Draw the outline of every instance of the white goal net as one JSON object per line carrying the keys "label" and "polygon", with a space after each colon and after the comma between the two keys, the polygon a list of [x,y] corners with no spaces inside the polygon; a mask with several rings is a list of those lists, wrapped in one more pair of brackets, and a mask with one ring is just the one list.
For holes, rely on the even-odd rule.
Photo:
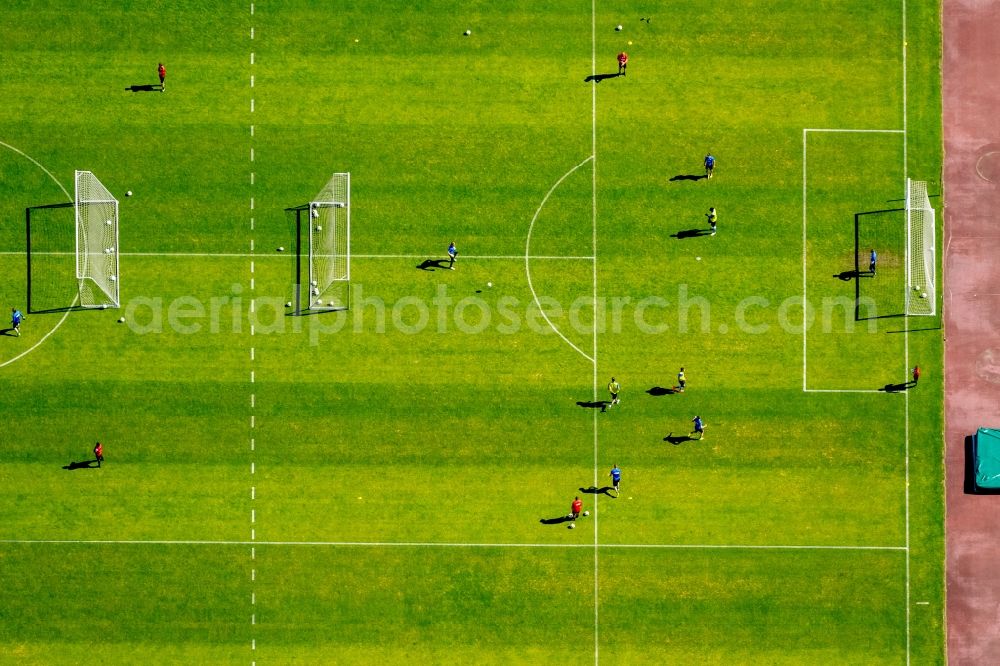
{"label": "white goal net", "polygon": [[935,315],[936,309],[935,266],[935,211],[929,201],[926,182],[907,179],[906,216],[907,220],[906,303],[906,315]]}
{"label": "white goal net", "polygon": [[80,304],[87,308],[119,307],[118,202],[102,183],[90,171],[75,171],[75,182],[76,277],[79,285]]}
{"label": "white goal net", "polygon": [[339,309],[347,307],[342,291],[337,286],[350,280],[350,173],[335,173],[324,187],[309,204],[309,244],[308,248],[309,296],[309,309]]}

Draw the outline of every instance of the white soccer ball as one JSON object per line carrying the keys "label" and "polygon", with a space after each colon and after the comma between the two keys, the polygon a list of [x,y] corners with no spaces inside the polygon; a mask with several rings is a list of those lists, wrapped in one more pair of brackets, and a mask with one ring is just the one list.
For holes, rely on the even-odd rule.
{"label": "white soccer ball", "polygon": [[314,208],[311,213],[311,216],[314,218],[318,218],[319,216],[319,212],[318,210]]}
{"label": "white soccer ball", "polygon": [[315,231],[320,231],[322,230],[322,226],[320,225],[316,225],[315,227]]}
{"label": "white soccer ball", "polygon": [[112,275],[113,276],[109,276],[109,280],[113,282],[117,280],[116,276]]}
{"label": "white soccer ball", "polygon": [[108,226],[112,226],[113,223],[112,220],[106,220],[106,225]]}
{"label": "white soccer ball", "polygon": [[313,288],[312,290],[312,294],[315,295],[319,295],[319,293],[320,293],[318,288]]}
{"label": "white soccer ball", "polygon": [[282,246],[281,246],[277,248],[278,253],[279,252],[282,252],[286,249]]}
{"label": "white soccer ball", "polygon": [[616,32],[620,32],[623,30],[623,26],[620,24],[616,26],[615,30]]}
{"label": "white soccer ball", "polygon": [[130,190],[126,192],[126,196],[129,197],[131,197],[133,194],[131,190]]}
{"label": "white soccer ball", "polygon": [[492,288],[492,282],[488,282],[487,284],[488,288]]}
{"label": "white soccer ball", "polygon": [[471,35],[471,31],[472,30],[468,29],[463,32],[464,36],[469,36]]}
{"label": "white soccer ball", "polygon": [[290,302],[286,302],[285,305],[285,307],[292,307],[292,303]]}
{"label": "white soccer ball", "polygon": [[589,516],[589,511],[584,511],[583,514],[583,516]]}
{"label": "white soccer ball", "polygon": [[318,285],[318,282],[314,280],[310,282],[310,285],[314,287]]}
{"label": "white soccer ball", "polygon": [[924,299],[928,298],[928,294],[926,292],[922,292],[920,296],[923,300]]}
{"label": "white soccer ball", "polygon": [[913,288],[914,291],[919,291],[921,290],[921,286],[919,285],[915,285]]}
{"label": "white soccer ball", "polygon": [[118,320],[119,323],[123,323],[126,321],[125,318],[126,317],[120,317]]}
{"label": "white soccer ball", "polygon": [[574,529],[575,527],[575,523],[571,523],[568,525],[568,529]]}

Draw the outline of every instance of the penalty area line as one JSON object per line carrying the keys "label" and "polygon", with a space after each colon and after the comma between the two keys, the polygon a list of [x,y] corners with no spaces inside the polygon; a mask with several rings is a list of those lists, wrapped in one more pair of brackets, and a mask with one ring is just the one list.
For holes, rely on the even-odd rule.
{"label": "penalty area line", "polygon": [[802,392],[811,393],[868,393],[875,394],[885,392],[874,389],[818,389],[804,388]]}

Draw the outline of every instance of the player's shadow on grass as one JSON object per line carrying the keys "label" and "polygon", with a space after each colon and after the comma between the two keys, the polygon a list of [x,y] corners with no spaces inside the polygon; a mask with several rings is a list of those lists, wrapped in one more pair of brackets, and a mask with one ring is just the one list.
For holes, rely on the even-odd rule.
{"label": "player's shadow on grass", "polygon": [[539,522],[543,524],[548,525],[560,524],[568,522],[572,522],[572,517],[564,515],[558,517],[552,518],[542,518]]}
{"label": "player's shadow on grass", "polygon": [[883,387],[877,390],[881,392],[892,393],[897,393],[904,392],[916,386],[916,382],[910,381],[903,383],[894,383],[887,384]]}
{"label": "player's shadow on grass", "polygon": [[62,467],[62,469],[68,470],[83,469],[95,469],[99,468],[98,461],[95,459],[83,461],[72,462],[68,465]]}
{"label": "player's shadow on grass", "polygon": [[583,408],[597,409],[601,409],[602,411],[606,411],[607,407],[611,405],[610,401],[605,401],[602,400],[598,401],[577,401],[577,405]]}
{"label": "player's shadow on grass", "polygon": [[622,74],[614,73],[607,73],[605,74],[595,74],[587,76],[584,80],[586,82],[593,82],[598,83],[606,79],[619,77]]}
{"label": "player's shadow on grass", "polygon": [[12,337],[17,337],[14,333],[14,329],[12,328],[3,328],[5,329],[0,329],[0,335]]}
{"label": "player's shadow on grass", "polygon": [[132,85],[126,88],[125,91],[137,92],[162,91],[162,86],[158,84],[144,84],[142,85]]}
{"label": "player's shadow on grass", "polygon": [[680,174],[675,176],[668,179],[672,182],[685,181],[696,181],[707,178],[707,175],[684,174]]}
{"label": "player's shadow on grass", "polygon": [[646,391],[646,393],[652,396],[656,397],[666,395],[670,395],[679,393],[681,392],[674,388],[666,388],[658,386],[654,386]]}
{"label": "player's shadow on grass", "polygon": [[419,270],[432,271],[440,269],[445,270],[449,269],[450,265],[450,260],[446,259],[427,259],[416,266]]}
{"label": "player's shadow on grass", "polygon": [[613,497],[610,493],[615,489],[611,486],[605,486],[599,488],[595,486],[592,486],[588,488],[581,487],[579,488],[580,492],[594,495],[603,494],[608,496]]}
{"label": "player's shadow on grass", "polygon": [[856,270],[845,270],[838,274],[831,276],[845,282],[847,282],[862,277],[872,277],[868,272],[863,272]]}
{"label": "player's shadow on grass", "polygon": [[684,442],[691,441],[699,441],[685,434],[683,435],[674,435],[672,432],[665,437],[664,436],[663,441],[668,442],[676,446]]}
{"label": "player's shadow on grass", "polygon": [[710,229],[686,229],[670,235],[671,238],[683,239],[704,236],[710,236],[712,233]]}

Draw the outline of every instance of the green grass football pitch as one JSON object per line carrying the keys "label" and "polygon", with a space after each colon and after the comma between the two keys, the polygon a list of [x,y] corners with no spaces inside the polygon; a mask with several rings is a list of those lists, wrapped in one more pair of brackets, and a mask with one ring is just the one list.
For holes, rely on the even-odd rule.
{"label": "green grass football pitch", "polygon": [[[38,211],[32,291],[54,311],[28,314],[20,338],[0,335],[0,406],[5,432],[0,480],[0,663],[680,663],[940,663],[944,661],[941,320],[902,317],[906,176],[941,192],[938,4],[752,2],[698,5],[553,2],[259,3],[73,3],[14,0],[0,22],[5,54],[0,64],[0,307],[25,306],[25,208],[71,201],[73,169],[92,170],[120,200],[120,310],[64,311],[74,298],[72,207]],[[351,311],[290,317],[295,241],[286,208],[309,202],[335,170],[352,173]],[[880,252],[878,277],[846,277],[871,246]],[[451,239],[460,250],[455,272],[417,266],[443,257]],[[598,492],[615,462],[624,470],[620,499]],[[590,513],[571,530],[561,521],[576,494]],[[63,469],[88,459],[97,439],[106,444],[103,468]],[[585,82],[589,75],[614,73],[621,49],[630,52],[628,76]],[[919,388],[888,392],[918,363],[925,371]],[[623,387],[621,404],[601,412],[612,375]],[[713,180],[694,179],[708,150],[719,159]],[[166,91],[125,89],[154,84],[159,60],[168,68]],[[708,423],[704,442],[686,439],[696,413]],[[719,211],[719,234],[703,236],[709,206]],[[682,365],[689,380],[684,395],[669,392]]]}

